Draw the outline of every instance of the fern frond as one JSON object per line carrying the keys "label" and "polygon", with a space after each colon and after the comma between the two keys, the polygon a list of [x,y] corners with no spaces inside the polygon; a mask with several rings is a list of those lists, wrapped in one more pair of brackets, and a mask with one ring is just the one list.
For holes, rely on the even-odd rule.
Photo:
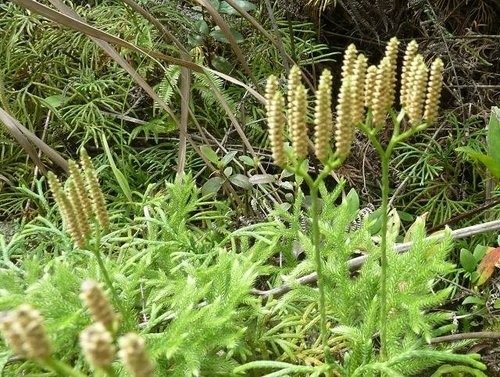
{"label": "fern frond", "polygon": [[[167,67],[164,73],[164,78],[155,87],[156,91],[159,96],[165,103],[170,104],[173,96],[176,93],[175,88],[177,87],[180,75],[180,67],[176,65],[171,65]],[[157,111],[161,110],[160,106],[155,102],[153,105],[153,111]]]}

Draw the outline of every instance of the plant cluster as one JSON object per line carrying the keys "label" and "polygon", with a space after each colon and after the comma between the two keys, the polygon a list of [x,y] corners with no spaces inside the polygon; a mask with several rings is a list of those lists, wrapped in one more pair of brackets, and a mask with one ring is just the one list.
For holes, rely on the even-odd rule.
{"label": "plant cluster", "polygon": [[[430,211],[434,226],[471,207],[473,199],[459,196],[450,181],[469,165],[465,156],[476,159],[496,174],[499,117],[491,117],[486,155],[479,139],[471,139],[470,148],[457,148],[469,130],[456,121],[456,137],[451,137],[436,124],[444,63],[437,58],[428,66],[414,41],[407,45],[402,67],[398,68],[398,39],[390,39],[379,65],[371,65],[353,44],[346,49],[340,78],[324,69],[314,90],[314,69],[330,64],[334,54],[318,41],[312,24],[280,19],[278,2],[255,3],[244,0],[205,0],[187,4],[183,1],[97,2],[91,6],[76,1],[75,13],[59,0],[50,1],[52,8],[15,0],[1,5],[0,32],[0,120],[17,145],[2,134],[0,188],[0,220],[21,212],[26,214],[9,235],[0,234],[0,370],[3,375],[146,376],[216,376],[259,375],[335,376],[484,375],[485,366],[476,354],[463,354],[466,337],[448,333],[477,326],[477,313],[496,309],[498,280],[493,273],[499,252],[463,245],[459,268],[448,262],[453,232],[425,238],[425,214],[403,230],[403,214],[391,206],[390,168],[399,169],[411,191],[402,196],[406,211],[416,207]],[[345,180],[330,184],[336,170],[347,166],[362,132],[381,162],[381,204],[376,211],[362,209],[355,189],[344,195]],[[457,283],[475,284],[462,305],[474,304],[474,313],[450,310],[448,303]],[[23,148],[40,170],[29,184]],[[67,180],[46,172],[46,157],[68,174]],[[64,154],[81,150],[80,163],[60,157],[43,140]],[[310,1],[310,7],[328,17],[329,1]],[[275,166],[266,163],[270,157],[257,147],[265,147],[268,137]],[[55,26],[36,12],[81,33]],[[440,276],[454,274],[453,284],[444,284]],[[332,101],[335,84],[339,84],[337,101]],[[83,37],[92,26],[92,41]],[[269,133],[260,126],[267,117]],[[21,3],[33,12],[27,13],[16,5]],[[451,155],[461,160],[450,164]]]}
{"label": "plant cluster", "polygon": [[[310,230],[297,225],[305,196],[299,189],[290,215],[283,206],[276,209],[276,215],[261,223],[227,232],[223,206],[201,194],[190,177],[181,177],[161,191],[145,193],[137,208],[139,212],[128,220],[118,207],[108,213],[93,165],[84,151],[80,164],[69,161],[70,176],[64,185],[51,173],[49,183],[71,242],[52,219],[37,218],[3,247],[6,256],[17,248],[30,246],[22,232],[49,230],[58,236],[51,241],[52,253],[63,256],[55,259],[45,251],[38,258],[51,261],[45,273],[39,262],[24,256],[20,261],[22,268],[12,266],[8,256],[1,271],[4,291],[0,306],[8,310],[2,320],[2,333],[18,359],[7,354],[3,367],[18,372],[36,370],[37,366],[65,375],[124,375],[123,364],[133,376],[151,376],[153,368],[160,375],[282,375],[339,376],[414,375],[438,366],[433,376],[461,373],[484,377],[484,366],[476,355],[455,353],[460,344],[440,347],[430,344],[431,338],[452,331],[451,312],[434,309],[448,298],[451,289],[438,287],[437,277],[454,269],[446,260],[451,244],[449,235],[443,242],[425,238],[424,220],[418,218],[408,236],[413,245],[402,255],[393,251],[399,228],[388,218],[388,169],[390,157],[396,145],[411,135],[426,129],[437,113],[442,63],[437,59],[428,71],[412,42],[405,53],[400,113],[394,113],[398,40],[392,39],[379,66],[367,67],[367,59],[351,45],[346,51],[336,116],[331,111],[332,76],[327,70],[322,74],[316,96],[313,152],[325,165],[317,176],[310,175],[307,165],[309,150],[307,119],[307,96],[298,67],[292,68],[288,82],[286,111],[283,97],[273,76],[268,81],[266,95],[272,153],[276,163],[308,186]],[[370,232],[370,222],[365,220],[359,229],[347,230],[358,214],[359,202],[355,193],[338,204],[344,183],[328,191],[323,180],[347,158],[357,127],[367,134],[381,157],[383,175],[380,244],[375,244]],[[264,294],[253,286],[279,288],[283,272],[288,272],[288,280],[313,272],[317,277],[317,286],[293,284],[285,295]],[[294,254],[282,250],[298,239],[306,257],[302,260],[294,259]],[[365,252],[364,262],[355,274],[349,266],[353,253]],[[386,125],[388,114],[393,137],[383,146],[377,136]],[[14,309],[21,301],[30,303],[52,319],[45,331],[38,311],[26,306]],[[82,317],[78,296],[90,311],[92,324]],[[272,262],[281,253],[288,259],[285,271]],[[112,306],[95,280],[103,280],[112,296]],[[23,286],[18,284],[29,264],[32,276]],[[285,124],[291,139],[291,147],[284,141]],[[292,232],[282,219],[288,216],[292,221]],[[367,100],[371,87],[379,94]],[[55,329],[65,335],[49,338]],[[81,349],[74,343],[79,334]],[[332,137],[336,148],[330,148]],[[407,112],[410,122],[404,123]]]}
{"label": "plant cluster", "polygon": [[[277,86],[276,78],[270,76],[266,92],[269,129],[273,156],[277,165],[290,170],[304,180],[310,190],[312,225],[309,249],[314,268],[317,274],[318,290],[316,297],[318,304],[321,342],[324,354],[323,369],[310,368],[308,372],[341,375],[366,375],[372,373],[385,373],[396,375],[403,370],[415,372],[424,365],[428,367],[436,359],[457,358],[445,352],[426,350],[413,344],[407,349],[403,346],[409,340],[404,338],[412,333],[421,334],[429,339],[431,325],[445,320],[446,316],[425,314],[422,309],[443,300],[449,293],[444,291],[432,298],[422,290],[422,301],[416,298],[418,288],[412,292],[411,304],[402,297],[392,301],[397,292],[412,291],[410,278],[401,285],[401,271],[396,279],[390,275],[399,267],[391,264],[391,252],[395,239],[391,238],[388,219],[389,173],[389,161],[395,146],[415,133],[426,129],[436,118],[442,82],[443,63],[439,58],[433,62],[429,73],[422,57],[417,54],[418,44],[413,40],[407,47],[403,64],[400,91],[401,111],[397,115],[392,113],[396,90],[397,39],[393,38],[387,45],[385,56],[378,66],[367,67],[367,60],[362,54],[358,54],[354,45],[348,47],[345,54],[335,122],[331,112],[331,93],[332,77],[328,71],[323,71],[316,96],[316,104],[314,116],[314,153],[319,160],[325,163],[323,171],[315,178],[308,173],[306,158],[308,154],[307,109],[306,89],[300,82],[300,71],[296,66],[290,71],[287,90],[287,116],[284,115],[285,102]],[[379,278],[379,284],[364,288],[364,299],[368,298],[355,318],[362,321],[351,327],[344,316],[340,326],[328,329],[327,291],[338,293],[353,283],[345,280],[335,281],[324,251],[332,247],[335,251],[333,258],[340,258],[341,249],[347,249],[347,257],[354,252],[347,242],[331,245],[322,243],[322,235],[327,241],[336,228],[322,233],[319,211],[319,191],[326,176],[343,162],[350,150],[356,126],[370,138],[382,161],[382,221],[380,254],[373,253],[371,257],[380,258],[381,270],[369,272]],[[343,334],[350,343],[350,349],[341,362],[335,362],[332,356],[331,333]],[[424,263],[430,267],[428,273],[446,272],[446,266],[437,267],[446,254],[446,245],[440,252],[434,251],[432,256],[421,250],[427,257]],[[391,112],[392,136],[387,145],[383,146],[376,136],[385,127],[387,112]],[[262,362],[254,362],[251,367],[263,366],[280,368],[287,373],[307,371],[303,367]],[[285,149],[284,136],[285,123],[288,127],[292,147]],[[380,350],[374,350],[373,337],[379,330]],[[405,352],[411,352],[412,363],[407,364],[403,361]],[[407,113],[410,125],[404,131],[402,123]],[[334,129],[335,150],[330,149],[330,140]],[[342,223],[342,214],[337,214],[334,223]],[[331,308],[335,316],[343,305]],[[405,330],[400,325],[417,321]],[[351,297],[352,302],[361,302],[361,297]],[[422,280],[427,284],[432,278],[428,276]],[[343,259],[340,265],[346,266],[347,260]],[[363,280],[363,269],[358,279]],[[419,277],[413,276],[412,281],[418,281]],[[365,119],[365,106],[369,110]],[[342,272],[344,279],[349,271]],[[417,320],[416,313],[423,316]]]}

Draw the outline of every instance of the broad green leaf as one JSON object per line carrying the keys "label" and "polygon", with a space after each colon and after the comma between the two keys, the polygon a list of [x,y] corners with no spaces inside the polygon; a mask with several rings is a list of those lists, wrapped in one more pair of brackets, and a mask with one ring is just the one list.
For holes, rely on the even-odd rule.
{"label": "broad green leaf", "polygon": [[223,173],[225,177],[229,177],[231,176],[233,172],[233,168],[229,166],[224,169]]}
{"label": "broad green leaf", "polygon": [[477,271],[473,271],[475,272],[470,273],[470,281],[475,284],[478,280],[480,276],[478,272]]}
{"label": "broad green leaf", "polygon": [[415,221],[412,224],[408,229],[405,235],[403,242],[410,242],[413,237],[415,233],[417,233],[422,226],[425,227],[426,220],[428,215],[427,211],[421,215],[416,217]]}
{"label": "broad green leaf", "polygon": [[255,166],[255,162],[253,158],[249,156],[243,155],[238,158],[242,163],[243,163],[248,166],[254,167]]}
{"label": "broad green leaf", "polygon": [[59,107],[67,102],[68,99],[69,98],[63,95],[54,95],[52,96],[46,97],[45,99],[41,99],[42,102],[50,108],[55,108]]}
{"label": "broad green leaf", "polygon": [[222,157],[221,161],[223,165],[224,166],[228,165],[234,158],[235,156],[238,152],[236,151],[235,151],[228,152],[228,153]]}
{"label": "broad green leaf", "polygon": [[354,189],[351,189],[348,193],[346,197],[346,201],[348,208],[349,215],[350,214],[354,214],[358,211],[359,207],[359,197],[357,193]]}
{"label": "broad green leaf", "polygon": [[253,186],[252,185],[249,181],[249,178],[246,176],[242,174],[235,174],[229,178],[230,182],[235,185],[244,189],[249,189]]}
{"label": "broad green leaf", "polygon": [[[231,15],[239,15],[239,13],[230,5],[227,2],[223,1],[220,5],[218,9],[220,13]],[[235,2],[239,7],[248,12],[253,10],[257,7],[254,4],[248,1],[242,0],[235,0]]]}
{"label": "broad green leaf", "polygon": [[475,305],[481,305],[481,306],[485,304],[484,300],[481,299],[481,298],[474,296],[469,296],[465,298],[462,303],[464,305],[470,304]]}
{"label": "broad green leaf", "polygon": [[492,107],[492,111],[489,122],[488,127],[488,133],[487,137],[488,143],[488,153],[490,157],[494,160],[499,168],[500,170],[500,108],[496,107]]}
{"label": "broad green leaf", "polygon": [[460,264],[464,269],[467,272],[471,273],[476,270],[477,264],[477,263],[473,255],[469,250],[462,248],[460,252]]}
{"label": "broad green leaf", "polygon": [[[229,42],[225,35],[217,25],[210,33],[210,36],[216,40],[223,43],[229,43]],[[245,40],[243,36],[240,32],[235,29],[231,28],[230,30],[231,34],[237,43],[241,43]]]}
{"label": "broad green leaf", "polygon": [[401,220],[406,222],[410,222],[414,221],[414,216],[411,214],[407,212],[402,211],[398,211],[398,214]]}
{"label": "broad green leaf", "polygon": [[398,213],[396,209],[391,209],[388,214],[387,235],[388,239],[392,240],[394,243],[396,239],[399,234],[400,230],[401,222]]}
{"label": "broad green leaf", "polygon": [[471,158],[476,161],[481,162],[490,172],[495,178],[500,179],[500,164],[496,162],[492,156],[489,156],[466,147],[462,147],[455,149],[465,153]]}
{"label": "broad green leaf", "polygon": [[255,174],[249,178],[249,182],[253,185],[257,185],[271,183],[275,183],[276,179],[273,175],[267,174]]}
{"label": "broad green leaf", "polygon": [[483,258],[487,252],[488,251],[488,247],[483,245],[477,245],[474,250],[473,255],[477,263],[479,263]]}
{"label": "broad green leaf", "polygon": [[382,225],[382,212],[380,208],[375,211],[371,213],[368,217],[370,233],[373,235],[377,234],[380,232]]}
{"label": "broad green leaf", "polygon": [[215,194],[219,191],[222,186],[225,180],[220,177],[212,177],[203,185],[201,189],[203,195]]}
{"label": "broad green leaf", "polygon": [[204,145],[200,147],[200,151],[203,156],[209,160],[209,161],[218,166],[221,162],[217,154],[210,146]]}
{"label": "broad green leaf", "polygon": [[123,193],[128,201],[132,202],[132,190],[131,190],[127,179],[123,173],[118,169],[114,161],[113,156],[106,139],[105,135],[101,133],[101,140],[107,157],[112,170],[115,177]]}

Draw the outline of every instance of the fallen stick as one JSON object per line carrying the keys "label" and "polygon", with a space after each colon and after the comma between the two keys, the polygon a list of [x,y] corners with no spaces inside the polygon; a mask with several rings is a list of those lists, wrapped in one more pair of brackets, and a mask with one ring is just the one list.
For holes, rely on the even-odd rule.
{"label": "fallen stick", "polygon": [[[268,290],[251,289],[251,293],[266,298],[271,296],[275,297],[280,296],[292,290],[292,287],[296,285],[303,285],[313,283],[317,281],[317,273],[313,271],[313,273],[306,275],[295,280],[292,284],[286,283],[279,287]],[[472,236],[490,231],[500,231],[500,220],[497,220],[488,222],[450,231],[452,239],[458,239]],[[366,254],[347,261],[349,270],[356,270],[365,262],[368,257]],[[412,242],[394,244],[394,251],[398,253],[405,252],[410,249]],[[445,230],[425,238],[425,241],[429,241],[433,240],[438,241],[443,239],[446,235]]]}

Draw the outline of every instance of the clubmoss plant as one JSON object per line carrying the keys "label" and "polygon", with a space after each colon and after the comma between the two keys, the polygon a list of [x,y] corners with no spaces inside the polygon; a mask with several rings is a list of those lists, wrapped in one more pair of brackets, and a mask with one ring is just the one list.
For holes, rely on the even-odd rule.
{"label": "clubmoss plant", "polygon": [[[80,333],[80,344],[86,360],[95,371],[94,376],[103,376],[114,377],[118,376],[117,372],[112,368],[112,364],[116,357],[120,358],[132,377],[151,377],[153,372],[153,365],[146,353],[145,343],[142,337],[133,333],[126,334],[118,339],[119,351],[116,350],[113,332],[108,329],[106,325],[112,319],[112,324],[116,324],[116,317],[113,309],[95,282],[86,281],[82,285],[82,300],[89,306],[95,309],[90,311],[94,322]],[[78,377],[85,377],[85,375],[74,369],[69,365],[53,357],[49,338],[43,326],[43,318],[40,313],[29,305],[25,304],[15,310],[3,313],[0,319],[0,332],[14,352],[22,357],[33,361],[45,369],[51,370],[61,376]],[[97,297],[91,300],[88,296],[92,294]],[[96,300],[100,303],[90,302]]]}
{"label": "clubmoss plant", "polygon": [[[354,126],[353,119],[361,119],[364,113],[362,92],[360,98],[356,98],[356,90],[363,87],[364,83],[360,83],[359,70],[366,65],[366,59],[357,57],[355,45],[351,45],[345,55],[343,70],[343,79],[339,97],[338,112],[334,136],[336,149],[335,154],[329,146],[331,141],[332,118],[329,96],[331,92],[332,74],[326,70],[322,73],[320,80],[320,88],[316,99],[315,124],[315,154],[324,162],[325,166],[318,177],[314,178],[307,172],[307,164],[303,164],[307,154],[308,141],[305,121],[307,117],[305,90],[300,82],[300,70],[296,66],[291,70],[288,82],[288,102],[288,129],[291,134],[293,148],[287,150],[279,143],[281,139],[276,134],[276,130],[286,129],[284,123],[285,117],[278,117],[272,112],[268,118],[272,121],[269,125],[271,137],[271,143],[273,156],[278,156],[277,164],[303,178],[309,187],[311,196],[312,228],[312,239],[314,247],[315,264],[318,275],[320,324],[322,341],[325,360],[331,365],[333,361],[328,343],[328,334],[326,317],[323,268],[320,247],[320,234],[318,218],[319,208],[318,194],[320,186],[328,174],[342,163],[349,153],[354,135]],[[267,110],[282,107],[281,98],[275,84],[276,78],[271,75],[267,89]]]}
{"label": "clubmoss plant", "polygon": [[43,321],[40,313],[29,305],[21,305],[16,311],[6,313],[1,320],[1,330],[9,344],[15,352],[25,357],[40,360],[46,360],[50,358],[51,354],[51,349],[47,335],[43,327]]}
{"label": "clubmoss plant", "polygon": [[34,361],[44,367],[53,371],[62,376],[77,377],[85,377],[80,373],[75,371],[69,366],[52,357],[50,341],[46,332],[43,326],[43,318],[39,312],[26,303],[15,310],[3,314],[0,318],[0,331],[2,335],[14,352],[20,356]]}
{"label": "clubmoss plant", "polygon": [[[48,178],[49,186],[61,213],[64,223],[77,247],[81,249],[88,249],[92,251],[96,258],[105,282],[112,294],[114,303],[123,315],[124,310],[101,255],[100,244],[102,233],[109,229],[110,222],[103,193],[98,182],[96,171],[87,152],[83,149],[81,153],[81,171],[75,161],[68,161],[70,174],[67,184],[68,189],[64,190],[63,186],[54,173],[48,172]],[[111,330],[111,325],[106,323],[108,330]],[[95,226],[90,226],[93,221]]]}
{"label": "clubmoss plant", "polygon": [[[382,223],[380,253],[380,279],[377,296],[371,310],[379,313],[366,320],[377,319],[380,339],[379,358],[377,362],[367,359],[366,365],[357,369],[352,375],[374,375],[375,371],[396,375],[392,367],[398,363],[397,356],[388,354],[388,341],[394,350],[394,338],[388,339],[388,253],[393,250],[394,237],[389,236],[389,162],[395,146],[418,132],[425,130],[436,119],[442,82],[443,62],[438,58],[432,63],[430,77],[422,56],[417,54],[418,45],[414,42],[409,43],[404,59],[401,84],[401,110],[396,114],[394,110],[397,76],[397,54],[399,41],[393,37],[388,44],[384,56],[378,66],[367,67],[367,59],[351,44],[345,52],[335,118],[331,112],[331,86],[333,81],[331,73],[325,70],[321,76],[316,98],[314,121],[314,154],[325,166],[315,177],[309,174],[306,160],[307,156],[306,110],[303,86],[300,82],[300,71],[297,66],[291,70],[288,82],[287,104],[288,114],[283,116],[283,97],[278,90],[276,77],[269,78],[266,94],[272,153],[278,165],[300,177],[309,187],[311,199],[311,237],[319,296],[318,308],[320,319],[320,334],[325,364],[320,368],[298,367],[271,362],[256,362],[254,366],[281,368],[286,372],[311,373],[314,369],[314,375],[345,375],[346,371],[333,358],[330,332],[328,328],[325,298],[325,268],[320,239],[319,216],[319,195],[324,179],[348,157],[357,128],[367,135],[381,159],[382,171],[382,200],[381,211]],[[461,357],[448,352],[433,351],[415,351],[412,357],[430,357],[442,360],[466,360],[467,356]],[[387,127],[388,119],[391,123],[392,136],[385,145],[378,137],[380,130]],[[284,147],[284,136],[277,133],[287,127],[293,148]],[[472,360],[477,358],[473,355],[468,362],[481,370],[485,366]],[[364,351],[354,351],[350,358],[359,357]],[[334,129],[334,149],[330,148],[332,129]],[[407,116],[410,126],[403,128]],[[367,350],[371,347],[371,343],[363,346]],[[288,127],[283,123],[288,120]]]}

